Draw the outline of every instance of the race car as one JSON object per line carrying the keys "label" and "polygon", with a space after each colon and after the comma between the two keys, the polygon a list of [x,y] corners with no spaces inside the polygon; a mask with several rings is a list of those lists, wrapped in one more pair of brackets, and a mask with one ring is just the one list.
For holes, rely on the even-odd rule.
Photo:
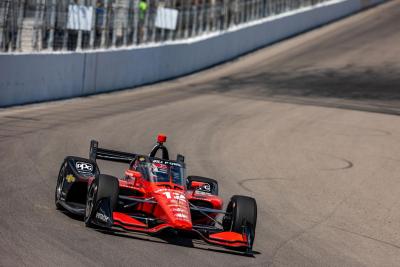
{"label": "race car", "polygon": [[[169,158],[169,153],[165,145],[167,137],[161,133],[157,138],[157,143],[148,155],[143,155],[100,148],[94,139],[90,143],[89,158],[67,156],[62,163],[58,176],[55,193],[55,204],[57,208],[83,217],[86,227],[96,227],[112,231],[117,228],[121,228],[127,231],[140,232],[155,234],[172,229],[176,234],[189,232],[208,243],[243,252],[248,255],[252,253],[257,217],[257,205],[255,199],[247,196],[236,195],[232,196],[226,208],[223,210],[223,200],[218,195],[218,182],[214,179],[198,176],[186,176],[186,168],[183,155],[178,154],[175,161]],[[119,178],[101,173],[97,164],[97,160],[111,161],[129,164],[123,176]]]}

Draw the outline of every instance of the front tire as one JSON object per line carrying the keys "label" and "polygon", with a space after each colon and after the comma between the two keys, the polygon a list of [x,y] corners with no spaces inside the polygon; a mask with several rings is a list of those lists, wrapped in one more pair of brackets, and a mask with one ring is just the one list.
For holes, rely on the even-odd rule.
{"label": "front tire", "polygon": [[62,193],[65,176],[65,165],[63,162],[63,164],[60,168],[59,174],[57,180],[56,188],[55,193],[55,205],[57,210],[63,210],[63,206],[60,203],[61,195]]}
{"label": "front tire", "polygon": [[86,204],[84,220],[86,227],[92,227],[94,226],[91,221],[94,216],[94,206],[95,200],[97,197],[97,185],[94,181],[89,188],[86,200]]}
{"label": "front tire", "polygon": [[93,227],[95,226],[92,222],[95,216],[96,211],[98,202],[102,199],[109,198],[110,200],[111,215],[116,206],[119,190],[119,184],[118,179],[112,176],[108,175],[100,174],[95,179],[90,186],[88,190],[86,201],[86,205],[84,221],[87,227]]}
{"label": "front tire", "polygon": [[223,218],[223,227],[225,231],[231,231],[239,233],[243,233],[245,230],[249,231],[251,238],[250,242],[252,247],[254,241],[255,233],[257,218],[257,205],[255,199],[247,196],[234,195],[231,199],[228,205],[226,210],[228,214]]}

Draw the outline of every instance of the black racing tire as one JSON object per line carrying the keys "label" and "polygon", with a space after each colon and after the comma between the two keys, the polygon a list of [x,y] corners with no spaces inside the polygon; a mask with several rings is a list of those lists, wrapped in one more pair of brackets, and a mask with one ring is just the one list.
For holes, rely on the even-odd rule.
{"label": "black racing tire", "polygon": [[218,196],[219,191],[218,186],[218,181],[215,180],[215,179],[198,176],[187,176],[188,184],[191,184],[192,181],[194,181],[211,184],[212,186],[212,191],[210,192],[213,196],[214,195]]}
{"label": "black racing tire", "polygon": [[60,201],[62,190],[63,185],[65,177],[65,163],[64,161],[60,168],[58,176],[57,181],[55,192],[55,205],[57,210],[64,210],[63,206],[60,203]]}
{"label": "black racing tire", "polygon": [[117,178],[112,176],[103,174],[99,174],[92,183],[88,189],[86,201],[86,206],[84,220],[86,227],[95,227],[95,225],[91,222],[94,217],[97,203],[102,199],[106,198],[110,198],[111,212],[115,209],[117,203],[119,191],[119,183]]}
{"label": "black racing tire", "polygon": [[223,222],[223,227],[225,231],[231,231],[239,233],[243,233],[243,230],[246,226],[251,232],[252,239],[251,241],[251,245],[253,244],[254,240],[256,226],[257,220],[257,205],[255,199],[247,196],[233,195],[227,207],[226,211],[228,214],[224,217]]}

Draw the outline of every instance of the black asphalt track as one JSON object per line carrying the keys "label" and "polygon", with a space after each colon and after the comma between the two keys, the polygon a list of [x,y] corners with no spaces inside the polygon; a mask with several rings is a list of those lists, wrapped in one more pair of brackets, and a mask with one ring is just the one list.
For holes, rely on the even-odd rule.
{"label": "black asphalt track", "polygon": [[[392,1],[356,15],[255,52],[232,62],[186,77],[150,86],[115,93],[70,100],[3,109],[0,113],[0,266],[299,266],[400,266],[400,116],[400,40],[400,1]],[[66,155],[87,156],[90,139],[98,139],[101,147],[145,153],[149,153],[158,132],[166,133],[169,138],[167,144],[173,154],[180,153],[186,156],[189,174],[213,177],[219,180],[221,194],[227,202],[232,194],[250,195],[257,199],[259,216],[253,257],[246,257],[196,241],[125,233],[108,234],[85,228],[81,219],[56,211],[53,200],[58,167]],[[122,175],[123,165],[100,163],[103,173]]]}

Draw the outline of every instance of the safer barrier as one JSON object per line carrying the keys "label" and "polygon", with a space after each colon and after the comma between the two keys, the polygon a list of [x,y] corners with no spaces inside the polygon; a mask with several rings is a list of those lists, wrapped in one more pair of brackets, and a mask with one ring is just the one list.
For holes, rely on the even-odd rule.
{"label": "safer barrier", "polygon": [[204,38],[122,50],[87,52],[71,52],[55,54],[0,54],[0,106],[5,106],[81,96],[128,88],[172,78],[194,72],[233,58],[245,53],[302,32],[338,19],[383,1],[383,0],[342,0],[328,2],[311,8],[307,8],[273,17]]}

